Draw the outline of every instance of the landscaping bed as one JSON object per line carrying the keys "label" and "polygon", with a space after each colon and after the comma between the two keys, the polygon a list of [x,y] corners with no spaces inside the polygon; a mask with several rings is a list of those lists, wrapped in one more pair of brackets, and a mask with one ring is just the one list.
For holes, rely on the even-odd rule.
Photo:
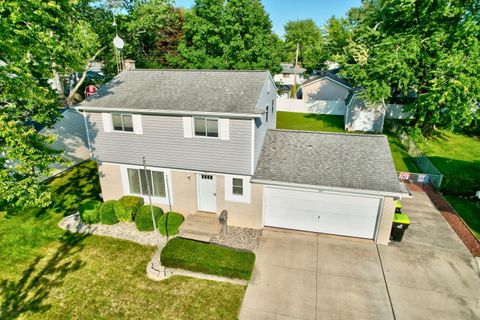
{"label": "landscaping bed", "polygon": [[224,247],[214,244],[204,243],[180,238],[176,238],[169,241],[162,251],[161,256],[161,262],[163,266],[171,268],[178,268],[196,272],[216,275],[231,278],[235,278],[249,280],[252,272],[255,260],[255,256],[254,252],[233,249]]}

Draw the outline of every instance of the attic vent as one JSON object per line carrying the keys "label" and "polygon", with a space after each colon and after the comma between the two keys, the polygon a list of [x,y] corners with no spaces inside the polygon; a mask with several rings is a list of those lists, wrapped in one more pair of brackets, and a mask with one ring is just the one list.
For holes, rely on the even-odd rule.
{"label": "attic vent", "polygon": [[307,146],[310,150],[313,146],[314,145],[307,145]]}

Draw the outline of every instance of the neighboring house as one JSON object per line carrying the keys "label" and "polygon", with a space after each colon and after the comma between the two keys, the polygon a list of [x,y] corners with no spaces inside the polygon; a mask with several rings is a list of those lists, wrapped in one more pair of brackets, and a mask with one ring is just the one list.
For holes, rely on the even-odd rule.
{"label": "neighboring house", "polygon": [[304,78],[303,76],[306,70],[306,69],[298,67],[299,66],[295,67],[294,66],[293,64],[285,63],[281,63],[282,69],[281,73],[274,76],[274,81],[280,84],[284,85],[293,86],[295,82],[295,77],[296,79],[297,84],[301,84],[303,82]]}
{"label": "neighboring house", "polygon": [[[208,212],[219,215],[223,210],[228,210],[228,224],[241,227],[260,228],[267,226],[336,234],[371,239],[384,244],[388,243],[396,200],[409,194],[398,180],[387,140],[384,136],[335,134],[276,130],[276,86],[267,71],[151,70],[130,70],[121,73],[78,107],[85,115],[93,155],[98,163],[103,200],[117,199],[124,195],[141,195],[147,200],[147,179],[153,186],[153,202],[167,210],[171,203],[172,209],[185,215]],[[147,171],[142,168],[145,156]]]}
{"label": "neighboring house", "polygon": [[384,101],[377,103],[370,103],[366,101],[360,96],[361,90],[356,89],[352,89],[345,101],[346,108],[344,120],[345,130],[350,131],[375,132],[382,133],[387,109]]}
{"label": "neighboring house", "polygon": [[[86,160],[90,159],[90,155],[88,147],[88,141],[84,118],[78,111],[71,109],[63,109],[61,112],[61,119],[55,123],[53,127],[47,128],[40,124],[35,122],[28,123],[28,125],[32,125],[40,134],[53,134],[57,136],[57,140],[50,146],[56,150],[63,151],[63,156],[65,160],[69,161],[68,165],[53,164],[50,177],[59,173]],[[43,177],[44,180],[49,177]]]}

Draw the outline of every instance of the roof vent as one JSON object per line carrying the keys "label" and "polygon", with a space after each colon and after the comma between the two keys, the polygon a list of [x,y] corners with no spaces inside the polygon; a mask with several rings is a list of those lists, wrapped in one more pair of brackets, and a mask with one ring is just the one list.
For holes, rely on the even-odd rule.
{"label": "roof vent", "polygon": [[125,59],[124,62],[124,70],[135,70],[135,60],[131,59]]}

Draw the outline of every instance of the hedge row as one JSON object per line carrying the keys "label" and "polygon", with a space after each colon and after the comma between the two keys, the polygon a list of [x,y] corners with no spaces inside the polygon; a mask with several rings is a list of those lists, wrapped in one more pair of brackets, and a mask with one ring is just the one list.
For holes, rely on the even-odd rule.
{"label": "hedge row", "polygon": [[183,215],[175,212],[168,212],[166,215],[160,207],[153,206],[145,205],[143,198],[135,196],[124,196],[118,200],[111,200],[104,202],[93,200],[86,202],[80,206],[79,211],[81,220],[87,224],[91,224],[100,223],[108,225],[116,224],[120,221],[129,222],[134,221],[139,231],[154,231],[154,225],[152,219],[152,210],[155,223],[161,234],[167,235],[167,229],[169,236],[179,233],[178,229],[180,225],[184,220]]}

